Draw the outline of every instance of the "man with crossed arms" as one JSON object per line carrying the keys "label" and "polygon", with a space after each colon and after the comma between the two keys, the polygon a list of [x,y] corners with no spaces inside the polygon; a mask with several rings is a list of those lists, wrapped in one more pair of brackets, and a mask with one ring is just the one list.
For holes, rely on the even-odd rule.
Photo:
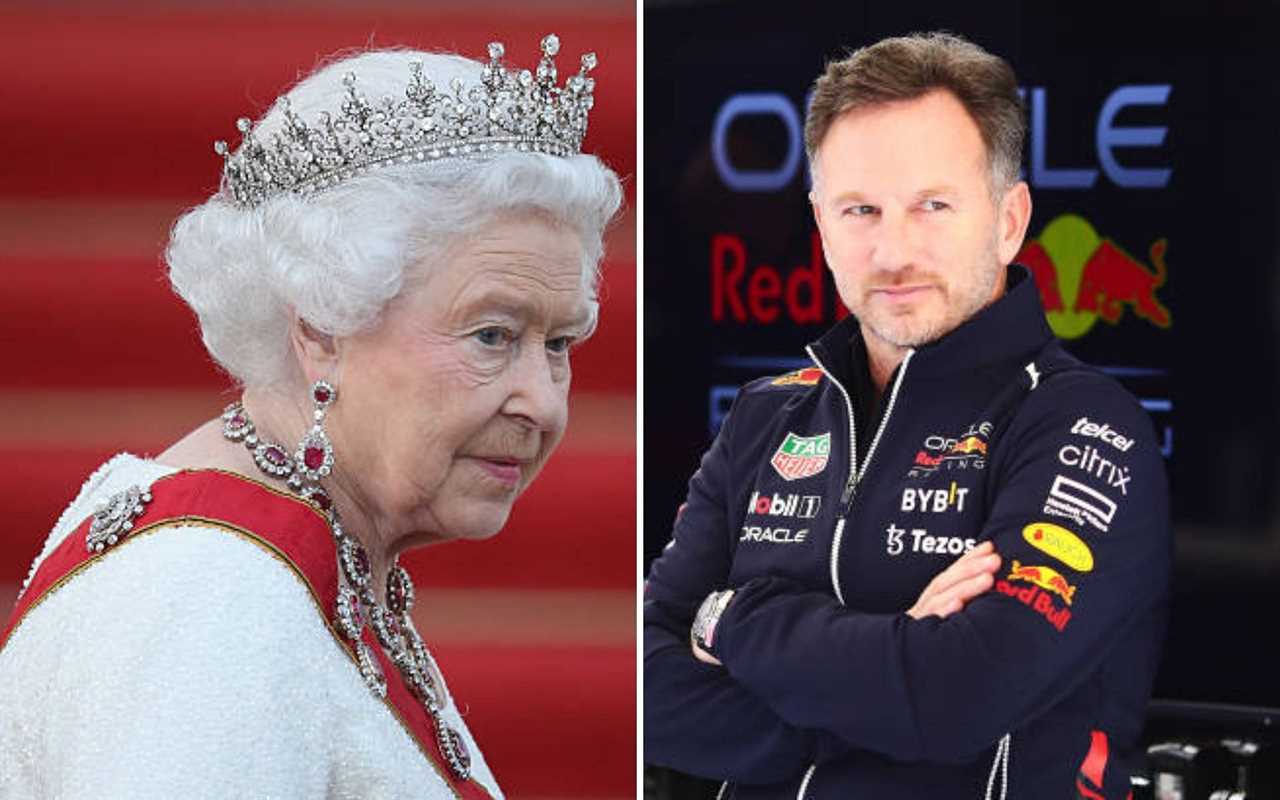
{"label": "man with crossed arms", "polygon": [[1026,117],[1009,64],[957,36],[930,34],[884,40],[829,65],[816,84],[804,134],[813,177],[812,208],[837,288],[852,314],[807,349],[814,367],[744,386],[691,484],[670,543],[645,584],[645,761],[727,781],[720,795],[735,798],[1125,798],[1165,624],[1172,550],[1164,466],[1146,413],[1117,383],[1066,354],[1045,323],[1035,279],[1014,261],[1032,214],[1028,186],[1019,179]]}

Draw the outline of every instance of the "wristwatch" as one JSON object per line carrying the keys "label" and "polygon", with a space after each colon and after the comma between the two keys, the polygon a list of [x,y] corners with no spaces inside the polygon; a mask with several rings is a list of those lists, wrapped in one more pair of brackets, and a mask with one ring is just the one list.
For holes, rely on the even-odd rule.
{"label": "wristwatch", "polygon": [[709,594],[699,608],[693,622],[691,631],[693,639],[696,645],[707,653],[711,653],[715,626],[734,594],[734,590],[729,589]]}

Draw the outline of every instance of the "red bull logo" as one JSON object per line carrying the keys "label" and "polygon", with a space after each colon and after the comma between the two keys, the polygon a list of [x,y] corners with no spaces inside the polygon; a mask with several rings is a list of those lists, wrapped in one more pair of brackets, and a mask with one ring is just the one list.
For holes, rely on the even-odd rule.
{"label": "red bull logo", "polygon": [[950,453],[961,454],[968,454],[977,453],[985,456],[987,452],[987,443],[977,436],[968,436],[958,441],[951,449]]}
{"label": "red bull logo", "polygon": [[1068,605],[1072,605],[1076,587],[1069,584],[1063,576],[1051,567],[1041,566],[1022,565],[1019,561],[1014,560],[1009,574],[1005,579],[1011,581],[1024,581],[1032,583],[1044,589],[1060,596]]}
{"label": "red bull logo", "polygon": [[1130,255],[1111,240],[1101,238],[1090,223],[1079,215],[1065,214],[1053,219],[1036,239],[1025,244],[1015,260],[1029,268],[1035,278],[1050,326],[1059,338],[1072,339],[1085,336],[1099,318],[1113,325],[1118,324],[1128,308],[1137,317],[1162,328],[1171,326],[1171,314],[1156,294],[1167,280],[1167,267],[1164,259],[1168,240],[1160,239],[1151,244],[1148,253],[1151,266]]}
{"label": "red bull logo", "polygon": [[1033,610],[1040,615],[1059,632],[1063,631],[1071,618],[1072,614],[1071,610],[1066,607],[1059,608],[1055,605],[1052,595],[1035,585],[1024,587],[1018,587],[1013,585],[1006,580],[1000,580],[996,582],[995,590],[999,593],[1015,599]]}
{"label": "red bull logo", "polygon": [[770,385],[776,386],[795,385],[804,385],[808,386],[815,385],[819,382],[823,374],[820,368],[810,367],[794,371],[778,377],[772,381]]}

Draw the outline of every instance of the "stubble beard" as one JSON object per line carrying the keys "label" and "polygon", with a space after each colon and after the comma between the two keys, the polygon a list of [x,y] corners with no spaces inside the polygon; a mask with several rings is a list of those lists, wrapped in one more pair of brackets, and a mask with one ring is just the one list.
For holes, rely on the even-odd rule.
{"label": "stubble beard", "polygon": [[903,349],[918,347],[936,341],[957,328],[992,302],[1002,267],[999,262],[994,237],[975,268],[975,280],[958,283],[945,284],[938,282],[938,291],[943,293],[943,308],[940,314],[921,316],[914,309],[906,314],[895,315],[871,309],[863,302],[864,296],[859,292],[859,307],[849,309],[858,319],[863,329],[892,346]]}

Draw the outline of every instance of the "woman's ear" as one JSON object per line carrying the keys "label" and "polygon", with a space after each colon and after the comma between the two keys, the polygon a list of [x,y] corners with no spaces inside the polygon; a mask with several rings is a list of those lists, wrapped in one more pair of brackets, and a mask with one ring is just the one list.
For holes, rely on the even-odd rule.
{"label": "woman's ear", "polygon": [[319,330],[295,313],[291,317],[290,332],[290,340],[296,359],[308,384],[335,374],[339,358],[339,340],[332,335]]}

